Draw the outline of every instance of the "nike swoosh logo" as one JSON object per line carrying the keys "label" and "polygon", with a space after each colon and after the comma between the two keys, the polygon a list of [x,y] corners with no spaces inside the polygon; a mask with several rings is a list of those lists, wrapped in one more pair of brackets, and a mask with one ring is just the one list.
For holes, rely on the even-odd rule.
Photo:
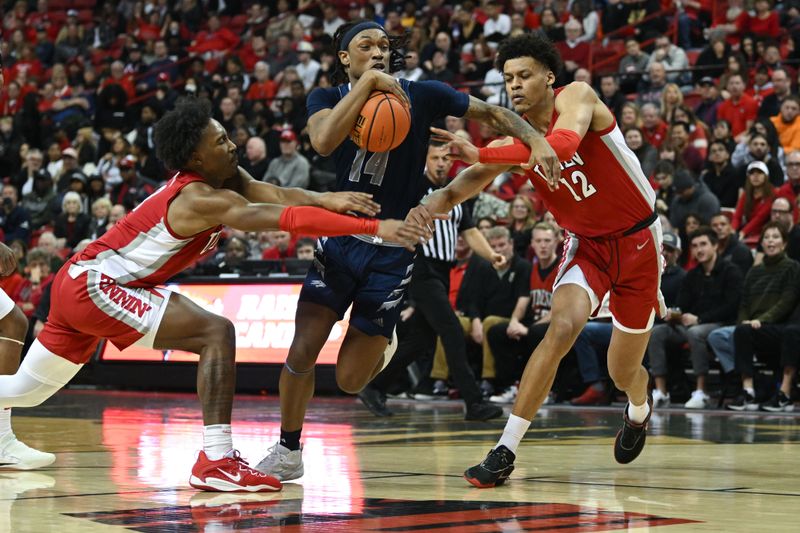
{"label": "nike swoosh logo", "polygon": [[641,250],[646,246],[649,241],[649,238],[648,240],[641,244],[636,246],[637,250]]}
{"label": "nike swoosh logo", "polygon": [[228,473],[221,469],[217,469],[218,471],[227,477],[231,480],[235,482],[239,482],[241,479],[241,473],[237,473],[236,476],[234,476]]}

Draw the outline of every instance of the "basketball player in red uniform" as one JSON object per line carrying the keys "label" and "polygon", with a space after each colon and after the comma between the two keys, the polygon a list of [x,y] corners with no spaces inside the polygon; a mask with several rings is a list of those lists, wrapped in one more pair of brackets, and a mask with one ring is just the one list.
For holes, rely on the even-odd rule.
{"label": "basketball player in red uniform", "polygon": [[236,147],[218,121],[211,119],[209,103],[202,100],[185,100],[159,121],[154,130],[159,159],[176,172],[172,178],[103,236],[67,262],[52,281],[52,305],[47,322],[14,376],[0,376],[0,407],[36,406],[65,385],[89,359],[100,338],[106,338],[121,350],[133,344],[160,350],[183,350],[199,354],[198,392],[203,406],[204,446],[192,470],[190,484],[197,489],[213,491],[273,491],[282,488],[279,480],[250,468],[233,448],[230,425],[235,373],[235,333],[231,321],[206,311],[183,296],[159,286],[215,248],[224,224],[245,231],[279,230],[326,235],[371,234],[412,248],[420,239],[429,237],[421,228],[395,220],[380,221],[337,214],[315,207],[285,207],[266,203],[317,204],[341,211],[356,210],[371,216],[379,209],[367,194],[351,192],[326,197],[298,189],[285,189],[258,182],[237,166]]}
{"label": "basketball player in red uniform", "polygon": [[436,132],[450,141],[452,149],[466,162],[479,163],[462,172],[448,187],[432,194],[424,203],[431,212],[446,212],[451,206],[476,194],[497,175],[521,165],[560,225],[569,232],[553,293],[550,327],[526,366],[514,407],[501,439],[485,460],[465,472],[466,480],[480,488],[502,485],[514,468],[515,451],[551,387],[559,363],[608,291],[614,328],[608,354],[608,371],[616,386],[627,393],[629,400],[613,450],[617,462],[628,463],[638,457],[645,443],[646,429],[652,410],[647,391],[648,373],[641,364],[655,316],[665,313],[659,289],[661,269],[661,228],[654,210],[655,196],[634,154],[627,147],[614,117],[588,84],[577,82],[556,90],[552,87],[562,61],[550,40],[531,34],[505,40],[498,49],[498,68],[503,71],[507,91],[516,110],[547,138],[562,163],[558,181],[547,181],[538,165],[526,169],[530,151],[511,138],[481,150],[441,129]]}

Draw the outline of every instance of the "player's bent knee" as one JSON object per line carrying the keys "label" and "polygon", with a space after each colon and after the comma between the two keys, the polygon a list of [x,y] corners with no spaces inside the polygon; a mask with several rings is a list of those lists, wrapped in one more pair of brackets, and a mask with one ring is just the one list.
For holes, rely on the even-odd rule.
{"label": "player's bent knee", "polygon": [[227,348],[235,346],[236,334],[233,323],[228,318],[218,317],[205,328],[206,343],[220,345]]}
{"label": "player's bent knee", "polygon": [[356,394],[362,391],[366,383],[367,378],[358,376],[351,372],[343,372],[341,373],[337,371],[336,377],[337,381],[337,384],[342,391],[349,394]]}
{"label": "player's bent knee", "polygon": [[546,338],[558,348],[559,352],[563,351],[562,357],[567,352],[572,345],[579,332],[571,319],[563,317],[553,317],[548,327]]}

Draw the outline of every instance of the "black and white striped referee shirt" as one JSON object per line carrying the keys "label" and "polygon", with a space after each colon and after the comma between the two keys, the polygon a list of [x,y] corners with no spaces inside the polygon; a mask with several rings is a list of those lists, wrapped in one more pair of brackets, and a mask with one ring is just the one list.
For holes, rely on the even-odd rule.
{"label": "black and white striped referee shirt", "polygon": [[[421,245],[423,255],[427,258],[450,263],[456,263],[455,247],[458,236],[461,232],[474,227],[474,223],[468,205],[459,204],[450,211],[448,220],[434,220],[435,230],[432,238],[426,243]],[[427,192],[428,195],[440,187],[431,187]]]}

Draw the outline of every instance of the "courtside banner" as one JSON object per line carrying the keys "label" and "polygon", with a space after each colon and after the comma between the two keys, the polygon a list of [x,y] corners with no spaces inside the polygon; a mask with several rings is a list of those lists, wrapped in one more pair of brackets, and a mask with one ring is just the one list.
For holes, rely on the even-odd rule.
{"label": "courtside banner", "polygon": [[[184,295],[206,310],[225,317],[233,322],[236,332],[236,359],[238,363],[284,363],[293,337],[295,328],[294,321],[301,284],[174,284],[168,286],[172,291]],[[106,343],[101,359],[105,361],[160,361],[197,362],[198,356],[187,352],[153,350],[132,346],[121,352],[110,343]],[[335,325],[327,342],[322,349],[318,362],[322,364],[335,364],[337,354],[346,331],[350,310],[348,309],[344,319]]]}

